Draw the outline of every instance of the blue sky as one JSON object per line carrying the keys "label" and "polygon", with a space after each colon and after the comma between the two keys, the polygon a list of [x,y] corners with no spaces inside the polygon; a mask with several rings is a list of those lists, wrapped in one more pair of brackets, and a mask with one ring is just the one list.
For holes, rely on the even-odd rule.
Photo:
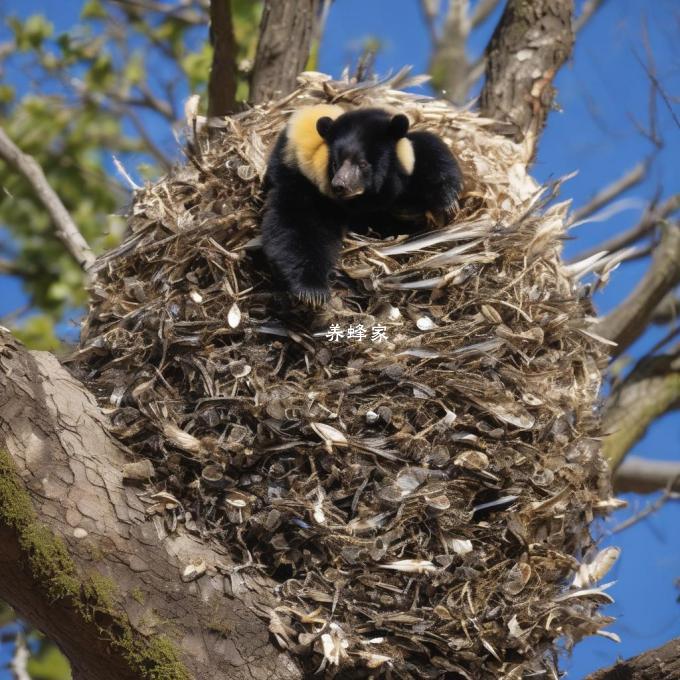
{"label": "blue sky", "polygon": [[[542,182],[578,170],[578,175],[564,186],[561,197],[573,199],[575,207],[583,204],[600,188],[653,152],[651,144],[640,135],[635,123],[648,124],[648,81],[637,57],[645,59],[641,30],[646,21],[659,76],[680,114],[680,50],[677,37],[680,29],[680,6],[677,0],[609,0],[578,37],[574,55],[557,77],[559,112],[551,113],[533,172]],[[657,645],[680,634],[680,607],[675,579],[680,578],[680,504],[669,504],[650,518],[613,537],[609,530],[654,497],[626,496],[632,507],[593,529],[604,543],[623,547],[623,553],[611,576],[618,581],[611,591],[617,602],[609,611],[619,619],[610,628],[623,638],[620,646],[599,637],[581,643],[563,665],[573,680],[582,679],[592,670]],[[383,45],[375,66],[382,75],[410,63],[418,73],[426,70],[430,46],[417,0],[334,0],[320,54],[320,70],[338,75],[344,66],[355,59],[365,37],[378,37]],[[680,132],[662,101],[658,102],[659,128],[666,145],[656,156],[647,180],[628,194],[633,198],[648,199],[660,188],[664,197],[680,190]],[[639,456],[680,459],[680,418],[677,413],[662,418],[633,450]],[[81,0],[0,0],[0,15],[46,13],[62,31],[76,18],[82,4]],[[640,210],[628,210],[600,224],[588,224],[575,229],[564,249],[568,257],[635,224]],[[645,270],[644,261],[622,266],[616,271],[608,288],[595,299],[601,312],[607,312],[625,297]],[[0,277],[0,314],[24,305],[20,284],[7,277]],[[470,46],[471,56],[479,55],[492,32],[496,16],[474,36]],[[634,345],[630,353],[637,357],[663,334],[659,329]],[[159,140],[171,154],[177,155],[171,137],[159,131]]]}

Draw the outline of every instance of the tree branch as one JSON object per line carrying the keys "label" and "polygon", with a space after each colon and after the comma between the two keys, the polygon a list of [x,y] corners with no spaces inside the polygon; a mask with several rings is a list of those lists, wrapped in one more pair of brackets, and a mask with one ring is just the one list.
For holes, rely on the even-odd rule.
{"label": "tree branch", "polygon": [[674,491],[680,491],[680,461],[665,461],[645,459],[637,456],[627,456],[623,462],[617,469],[614,476],[614,488],[616,493],[631,492],[644,494],[666,489]]}
{"label": "tree branch", "polygon": [[642,359],[625,380],[615,387],[608,400],[603,419],[603,432],[607,433],[603,439],[602,453],[612,469],[616,469],[632,446],[642,437],[651,423],[658,417],[680,405],[680,346],[671,353]]}
{"label": "tree branch", "polygon": [[437,2],[433,3],[428,0],[420,0],[421,10],[423,14],[426,26],[428,30],[433,49],[435,49],[439,40],[436,23],[438,4]]}
{"label": "tree branch", "polygon": [[[0,597],[56,642],[71,660],[75,680],[189,680],[254,680],[264,668],[269,676],[289,680],[301,677],[293,662],[270,643],[267,625],[254,612],[271,610],[273,585],[252,569],[232,566],[223,549],[189,533],[182,524],[169,535],[164,527],[174,511],[162,503],[153,510],[140,499],[142,491],[124,482],[123,468],[130,458],[108,433],[108,424],[89,393],[46,352],[28,352],[9,333],[0,332],[0,561],[2,569]],[[196,569],[195,577],[181,578],[191,564]]]}
{"label": "tree branch", "polygon": [[680,317],[680,297],[673,292],[669,292],[661,301],[657,306],[649,320],[656,325],[663,325],[677,321]]}
{"label": "tree branch", "polygon": [[29,182],[37,197],[49,213],[56,229],[56,234],[68,251],[83,269],[87,270],[93,263],[95,259],[94,254],[80,232],[78,228],[56,193],[49,184],[41,168],[34,158],[22,152],[6,134],[4,130],[0,127],[0,157],[11,167],[19,173]]}
{"label": "tree branch", "polygon": [[667,488],[664,493],[656,498],[651,502],[645,505],[643,509],[631,516],[611,529],[612,535],[626,530],[658,512],[670,501],[674,501],[680,499],[680,493],[674,492]]}
{"label": "tree branch", "polygon": [[235,110],[237,81],[236,74],[236,45],[233,30],[231,0],[211,0],[210,7],[210,21],[211,41],[213,45],[213,56],[209,79],[208,90],[209,99],[208,108],[208,116],[225,116]]}
{"label": "tree branch", "polygon": [[658,207],[653,205],[649,207],[638,224],[626,231],[596,246],[581,253],[572,260],[577,261],[588,258],[596,253],[604,250],[610,252],[614,252],[627,247],[646,235],[662,221],[680,209],[680,194],[675,194]]}
{"label": "tree branch", "polygon": [[487,48],[486,80],[480,96],[480,107],[482,115],[499,120],[509,125],[508,134],[517,141],[524,140],[527,152],[526,163],[530,162],[534,155],[538,139],[553,103],[555,93],[552,82],[558,70],[571,53],[573,42],[572,18],[573,0],[509,0]]}
{"label": "tree branch", "polygon": [[649,159],[639,163],[619,178],[596,193],[594,197],[585,205],[575,211],[570,218],[570,223],[578,222],[589,216],[612,201],[627,190],[638,184],[646,177],[650,163]]}
{"label": "tree branch", "polygon": [[318,17],[319,0],[298,0],[294,2],[287,0],[265,0],[260,27],[260,35],[251,79],[250,100],[254,103],[260,103],[284,95],[294,89],[297,76],[304,68],[309,56],[311,43],[314,32],[314,24]]}
{"label": "tree branch", "polygon": [[492,14],[499,4],[501,0],[479,0],[472,14],[470,22],[472,29],[479,27]]}
{"label": "tree branch", "polygon": [[585,680],[680,680],[680,638],[675,638],[659,648],[650,650],[625,661],[621,661],[606,669],[600,670],[588,676]]}
{"label": "tree branch", "polygon": [[147,12],[154,12],[171,16],[190,25],[205,26],[205,17],[201,11],[200,4],[197,11],[196,7],[192,6],[186,7],[190,3],[181,2],[175,5],[151,1],[153,0],[109,0],[117,4],[128,7],[129,9],[138,13]]}
{"label": "tree branch", "polygon": [[584,4],[581,12],[578,17],[574,21],[574,32],[576,33],[582,29],[600,8],[606,0],[587,0]]}
{"label": "tree branch", "polygon": [[618,356],[628,348],[640,335],[645,329],[657,306],[667,293],[680,283],[680,227],[676,225],[668,225],[664,228],[661,242],[655,250],[651,265],[639,283],[625,301],[595,325],[594,330],[599,335],[617,343],[617,347],[612,347],[612,356]]}
{"label": "tree branch", "polygon": [[468,74],[469,66],[466,51],[466,44],[471,28],[469,13],[469,0],[450,0],[441,37],[436,41],[432,55],[429,70],[432,76],[432,84],[444,93],[447,99],[457,104],[463,104],[467,95]]}

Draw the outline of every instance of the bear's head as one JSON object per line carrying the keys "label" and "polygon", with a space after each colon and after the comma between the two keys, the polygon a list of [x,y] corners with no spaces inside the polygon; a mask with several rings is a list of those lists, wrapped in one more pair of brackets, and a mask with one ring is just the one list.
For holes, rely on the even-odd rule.
{"label": "bear's head", "polygon": [[393,115],[381,109],[357,109],[343,114],[337,118],[322,117],[317,120],[317,131],[329,146],[328,163],[328,176],[333,197],[343,202],[376,202],[376,209],[382,203],[392,200],[401,193],[414,165],[413,148],[407,137],[409,126],[409,119],[403,114]]}

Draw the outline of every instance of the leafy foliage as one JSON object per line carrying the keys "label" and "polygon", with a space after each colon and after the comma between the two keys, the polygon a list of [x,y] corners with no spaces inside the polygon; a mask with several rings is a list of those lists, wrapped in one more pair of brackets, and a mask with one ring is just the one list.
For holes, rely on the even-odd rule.
{"label": "leafy foliage", "polygon": [[[208,39],[207,2],[152,4],[153,11],[141,3],[86,0],[73,26],[62,26],[58,9],[24,18],[8,16],[0,45],[0,70],[4,81],[0,89],[0,124],[21,149],[35,158],[92,248],[98,253],[116,244],[124,229],[123,220],[116,215],[129,201],[129,192],[113,172],[112,156],[118,157],[133,177],[151,178],[168,169],[179,153],[171,128],[181,115],[182,103],[191,92],[205,93],[212,52]],[[30,318],[19,323],[20,334],[34,347],[53,348],[56,342],[52,327],[68,309],[79,308],[86,302],[82,273],[55,236],[50,219],[24,179],[0,163],[0,182],[6,195],[0,205],[0,226],[6,233],[0,245],[0,256],[12,262],[12,273],[20,277],[29,299]],[[261,3],[248,0],[233,0],[233,28],[239,46],[239,99],[247,98],[249,69],[254,55]]]}

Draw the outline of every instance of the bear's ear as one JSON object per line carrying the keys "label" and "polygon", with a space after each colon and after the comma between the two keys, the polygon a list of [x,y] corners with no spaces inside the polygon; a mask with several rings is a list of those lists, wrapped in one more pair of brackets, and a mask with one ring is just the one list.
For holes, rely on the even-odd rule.
{"label": "bear's ear", "polygon": [[316,129],[319,135],[324,139],[328,139],[329,134],[333,124],[333,119],[327,116],[325,116],[318,119],[316,123]]}
{"label": "bear's ear", "polygon": [[409,119],[403,114],[396,114],[391,120],[389,124],[389,133],[392,138],[396,139],[400,139],[406,136],[409,126]]}

